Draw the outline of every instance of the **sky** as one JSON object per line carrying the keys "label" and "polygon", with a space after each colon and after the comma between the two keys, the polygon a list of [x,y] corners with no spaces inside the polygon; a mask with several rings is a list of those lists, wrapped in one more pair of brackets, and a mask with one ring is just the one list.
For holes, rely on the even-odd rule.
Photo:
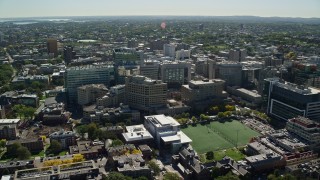
{"label": "sky", "polygon": [[185,15],[204,16],[225,16],[244,15],[270,17],[274,16],[285,17],[316,17],[320,18],[320,0],[155,0],[72,0],[0,0],[0,18],[21,17],[75,16],[108,16],[131,15],[176,15],[181,16]]}

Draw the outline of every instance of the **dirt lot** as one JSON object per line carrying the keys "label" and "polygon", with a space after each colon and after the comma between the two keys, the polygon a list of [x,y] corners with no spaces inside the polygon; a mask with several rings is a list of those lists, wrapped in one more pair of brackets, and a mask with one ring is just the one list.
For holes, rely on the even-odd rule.
{"label": "dirt lot", "polygon": [[27,128],[23,130],[22,129],[21,138],[26,138],[28,139],[33,138],[38,138],[40,136],[47,136],[54,132],[58,131],[62,129],[66,130],[67,131],[71,130],[71,125],[69,125],[65,124],[67,125],[62,125],[51,127],[52,126],[38,125],[34,125],[30,126]]}

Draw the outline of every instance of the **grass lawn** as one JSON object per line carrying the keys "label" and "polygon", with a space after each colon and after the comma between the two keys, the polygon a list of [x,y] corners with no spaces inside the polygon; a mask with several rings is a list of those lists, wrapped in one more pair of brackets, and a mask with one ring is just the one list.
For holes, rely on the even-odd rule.
{"label": "grass lawn", "polygon": [[[196,151],[200,154],[205,153],[209,151],[216,151],[224,149],[229,149],[235,147],[235,144],[232,143],[224,138],[226,136],[230,139],[235,142],[237,141],[237,130],[238,132],[238,146],[247,144],[252,137],[260,135],[260,134],[252,130],[238,121],[235,120],[231,121],[227,121],[223,123],[219,122],[211,122],[210,125],[202,125],[198,124],[197,126],[190,126],[181,130],[189,137],[193,140],[191,144]],[[212,129],[217,130],[220,134],[212,130]]]}
{"label": "grass lawn", "polygon": [[234,148],[230,149],[224,150],[214,152],[214,160],[218,161],[222,159],[224,156],[228,156],[235,160],[236,161],[243,160],[241,159],[245,158],[245,155],[241,153],[238,149]]}
{"label": "grass lawn", "polygon": [[181,130],[188,136],[188,137],[192,139],[192,143],[191,144],[194,149],[199,153],[205,153],[209,151],[214,151],[216,150],[230,148],[234,146],[226,140],[217,134],[210,130],[208,132],[208,129],[206,125],[202,125],[198,124],[197,126],[190,126],[187,128]]}
{"label": "grass lawn", "polygon": [[235,142],[237,141],[237,130],[238,132],[238,146],[244,145],[248,143],[251,138],[255,136],[259,136],[260,134],[257,132],[251,129],[240,122],[235,120],[231,121],[227,121],[222,123],[217,121],[210,124],[212,128],[213,128],[220,132],[227,137]]}

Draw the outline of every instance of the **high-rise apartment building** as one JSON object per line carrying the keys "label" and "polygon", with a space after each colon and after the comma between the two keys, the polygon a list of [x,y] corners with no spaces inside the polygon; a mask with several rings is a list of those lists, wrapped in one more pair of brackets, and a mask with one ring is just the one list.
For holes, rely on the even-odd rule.
{"label": "high-rise apartment building", "polygon": [[263,92],[264,96],[264,100],[267,106],[267,113],[274,117],[282,120],[286,120],[300,116],[306,117],[312,120],[320,122],[320,90],[312,87],[306,88],[303,86],[299,86],[295,84],[287,82],[280,81],[280,78],[270,78],[265,80],[265,84]]}
{"label": "high-rise apartment building", "polygon": [[151,111],[164,106],[166,105],[167,88],[167,84],[162,82],[161,80],[154,80],[147,78],[143,76],[128,76],[130,77],[126,77],[125,89],[126,93],[126,98],[128,105],[132,108],[140,110]]}
{"label": "high-rise apartment building", "polygon": [[174,62],[166,61],[161,64],[160,67],[160,78],[163,82],[168,84],[169,86],[182,85],[188,83],[191,79],[191,64],[186,62],[180,62],[176,61]]}
{"label": "high-rise apartment building", "polygon": [[55,39],[49,38],[51,39],[47,39],[47,50],[50,55],[51,53],[55,55],[53,56],[56,57],[58,56],[58,46],[57,39]]}
{"label": "high-rise apartment building", "polygon": [[66,64],[72,63],[71,62],[71,60],[74,59],[76,54],[74,50],[73,52],[73,47],[71,46],[65,46],[64,49],[63,54],[64,52],[64,59]]}
{"label": "high-rise apartment building", "polygon": [[65,87],[67,92],[68,98],[68,102],[72,104],[77,102],[77,88],[84,85],[91,84],[103,84],[107,86],[111,85],[110,84],[114,79],[114,68],[112,65],[95,63],[95,64],[84,66],[71,67],[66,70],[65,75]]}
{"label": "high-rise apartment building", "polygon": [[238,49],[239,48],[235,49],[231,49],[229,52],[229,59],[230,61],[241,62],[245,61],[245,59],[247,56],[247,50],[243,49]]}

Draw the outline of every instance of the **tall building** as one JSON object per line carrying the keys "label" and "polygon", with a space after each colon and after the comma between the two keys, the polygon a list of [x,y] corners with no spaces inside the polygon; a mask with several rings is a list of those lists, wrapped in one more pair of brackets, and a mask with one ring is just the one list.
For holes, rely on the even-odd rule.
{"label": "tall building", "polygon": [[74,50],[73,52],[73,47],[71,46],[65,46],[64,49],[64,59],[66,64],[72,63],[71,62],[71,60],[74,59],[76,54]]}
{"label": "tall building", "polygon": [[57,39],[47,39],[47,48],[48,54],[52,54],[50,53],[54,54],[54,57],[57,57],[58,55],[58,46]]}
{"label": "tall building", "polygon": [[195,70],[196,74],[197,74],[209,79],[215,79],[216,73],[215,74],[216,61],[208,58],[197,58],[196,62],[195,63]]}
{"label": "tall building", "polygon": [[139,66],[143,65],[144,59],[144,53],[141,51],[136,51],[136,49],[132,48],[119,48],[113,50],[113,55],[116,72],[115,75],[116,80],[118,84],[122,84],[125,83],[125,77],[127,76],[134,75],[139,73]]}
{"label": "tall building", "polygon": [[237,62],[224,61],[222,62],[217,62],[217,71],[215,72],[217,76],[215,77],[225,80],[227,86],[241,86],[242,80],[242,66],[241,64]]}
{"label": "tall building", "polygon": [[151,41],[150,43],[150,47],[151,51],[158,50],[163,50],[163,48],[164,44],[168,44],[170,42],[166,40],[162,40],[158,39],[158,40]]}
{"label": "tall building", "polygon": [[188,83],[191,79],[191,64],[186,62],[173,62],[165,61],[167,62],[162,62],[164,63],[160,65],[160,78],[163,82],[168,84],[168,86],[172,86],[181,85]]}
{"label": "tall building", "polygon": [[175,58],[175,48],[176,48],[175,44],[164,44],[163,47],[163,52],[164,56],[167,56]]}
{"label": "tall building", "polygon": [[240,49],[236,48],[238,49],[231,49],[229,52],[229,61],[241,62],[245,61],[245,59],[247,56],[247,51],[244,49]]}
{"label": "tall building", "polygon": [[146,60],[143,62],[145,62],[143,66],[140,66],[140,75],[147,77],[151,79],[158,80],[159,78],[159,69],[160,65],[159,61],[153,60]]}
{"label": "tall building", "polygon": [[186,102],[188,104],[192,104],[196,102],[211,100],[214,98],[224,97],[223,93],[224,85],[225,81],[224,81],[220,79],[215,79],[211,80],[205,79],[207,80],[197,81],[190,81],[188,85],[183,85],[181,89],[181,95],[182,101]]}
{"label": "tall building", "polygon": [[267,106],[267,113],[272,116],[279,119],[283,120],[287,120],[294,117],[301,116],[306,117],[312,120],[320,122],[320,90],[312,87],[306,88],[287,82],[280,81],[280,78],[270,78],[265,80],[265,84],[263,92],[264,96],[264,100]]}
{"label": "tall building", "polygon": [[116,66],[131,66],[142,65],[143,63],[143,52],[141,51],[136,51],[136,49],[132,48],[119,48],[113,50],[113,54],[114,62]]}
{"label": "tall building", "polygon": [[107,86],[111,85],[114,78],[114,68],[112,65],[104,64],[99,64],[95,63],[95,64],[84,66],[71,67],[66,70],[65,75],[65,87],[67,92],[68,98],[68,102],[72,104],[76,103],[77,99],[77,88],[84,85],[91,84],[103,84]]}
{"label": "tall building", "polygon": [[320,70],[318,70],[318,68],[317,64],[303,63],[298,62],[293,64],[293,70],[292,70],[294,74],[294,82],[300,85],[316,87],[316,88],[320,88]]}
{"label": "tall building", "polygon": [[186,50],[183,49],[176,51],[176,60],[181,60],[190,59],[191,54],[191,50]]}
{"label": "tall building", "polygon": [[152,111],[158,108],[162,107],[166,105],[167,88],[167,84],[159,80],[154,80],[147,78],[143,76],[130,76],[126,78],[126,85],[125,89],[126,93],[126,98],[127,102],[130,107],[135,109],[148,111]]}
{"label": "tall building", "polygon": [[96,101],[96,99],[102,97],[108,93],[108,90],[104,84],[91,84],[87,85],[81,86],[77,88],[78,104],[80,105],[84,105],[92,103]]}

